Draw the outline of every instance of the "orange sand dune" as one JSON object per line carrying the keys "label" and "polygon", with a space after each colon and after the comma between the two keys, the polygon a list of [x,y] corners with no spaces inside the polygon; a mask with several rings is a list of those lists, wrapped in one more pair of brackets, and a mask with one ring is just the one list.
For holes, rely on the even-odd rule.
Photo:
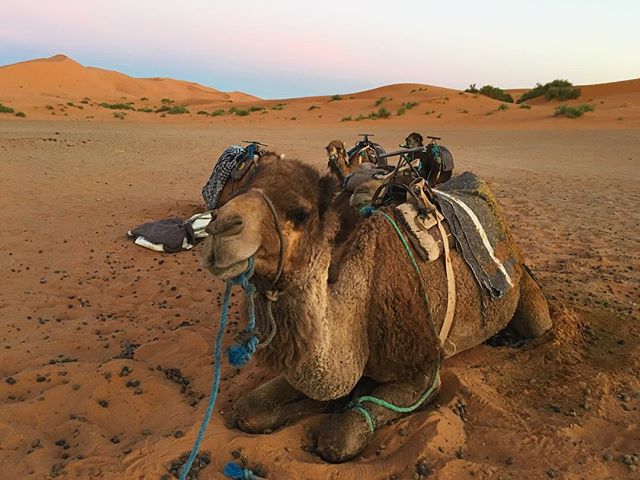
{"label": "orange sand dune", "polygon": [[60,98],[67,100],[78,100],[84,97],[102,101],[107,100],[137,99],[141,97],[146,97],[158,101],[162,98],[169,98],[188,103],[192,103],[257,100],[257,97],[238,92],[225,93],[196,83],[164,78],[134,78],[118,72],[91,67],[86,67],[64,55],[56,55],[52,57],[22,62],[0,68],[0,92],[3,97],[15,99]]}
{"label": "orange sand dune", "polygon": [[[239,92],[223,92],[194,83],[162,78],[147,79],[135,78],[117,72],[83,66],[62,54],[49,58],[24,62],[0,68],[0,102],[31,118],[54,120],[137,122],[152,123],[187,123],[261,125],[324,125],[345,125],[351,121],[360,131],[385,129],[392,125],[404,125],[408,131],[416,130],[433,133],[441,127],[497,127],[515,129],[573,129],[590,128],[623,129],[640,127],[640,79],[596,85],[581,86],[582,94],[580,98],[565,103],[569,105],[588,103],[596,109],[577,119],[558,118],[553,115],[560,102],[536,98],[525,106],[504,103],[484,96],[449,88],[415,83],[393,84],[359,92],[333,95],[267,100]],[[164,97],[172,100],[171,106],[185,106],[187,110],[172,112],[162,111]],[[104,103],[128,103],[126,110],[113,110],[100,105]],[[516,100],[526,89],[508,90]],[[5,113],[0,115],[2,119],[24,120]]]}

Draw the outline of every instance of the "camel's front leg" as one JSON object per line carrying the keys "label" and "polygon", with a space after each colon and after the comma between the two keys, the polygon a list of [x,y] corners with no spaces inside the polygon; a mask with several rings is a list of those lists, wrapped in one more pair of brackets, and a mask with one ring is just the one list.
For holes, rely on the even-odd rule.
{"label": "camel's front leg", "polygon": [[[360,401],[355,402],[355,407],[339,414],[334,414],[324,426],[318,438],[317,451],[324,459],[331,462],[344,462],[350,460],[364,450],[371,439],[375,430],[385,424],[408,413],[409,408],[421,403],[410,411],[415,411],[426,404],[437,395],[440,385],[439,374],[431,374],[420,378],[413,382],[407,383],[394,382],[381,385],[375,389],[370,396],[360,397]],[[372,397],[382,402],[370,401]],[[387,406],[379,405],[385,401]],[[388,408],[394,406],[400,408]]]}
{"label": "camel's front leg", "polygon": [[302,415],[324,412],[328,407],[329,402],[321,402],[310,399],[290,385],[283,376],[279,376],[261,385],[254,390],[243,395],[235,404],[233,408],[233,419],[240,429],[249,433],[262,433],[278,428],[286,422]]}

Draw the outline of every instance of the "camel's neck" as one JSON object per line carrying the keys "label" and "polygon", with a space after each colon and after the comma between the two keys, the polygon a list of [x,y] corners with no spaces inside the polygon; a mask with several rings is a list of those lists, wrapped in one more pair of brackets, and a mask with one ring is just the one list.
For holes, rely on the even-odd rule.
{"label": "camel's neck", "polygon": [[334,398],[347,394],[362,375],[368,354],[366,321],[373,267],[372,260],[375,246],[356,238],[351,246],[354,252],[346,257],[336,282],[330,285],[327,280],[331,259],[331,246],[328,242],[319,246],[308,267],[300,269],[300,276],[289,281],[290,286],[272,307],[277,332],[271,345],[261,353],[263,359],[288,379],[293,386],[313,398],[322,399]]}

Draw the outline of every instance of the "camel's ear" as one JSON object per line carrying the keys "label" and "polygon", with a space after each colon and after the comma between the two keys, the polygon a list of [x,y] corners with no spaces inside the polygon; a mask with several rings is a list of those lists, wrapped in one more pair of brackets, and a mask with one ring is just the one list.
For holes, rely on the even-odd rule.
{"label": "camel's ear", "polygon": [[338,184],[333,175],[326,175],[321,177],[319,185],[319,200],[318,205],[319,215],[321,219],[323,218],[330,205],[333,200],[335,195],[338,188]]}

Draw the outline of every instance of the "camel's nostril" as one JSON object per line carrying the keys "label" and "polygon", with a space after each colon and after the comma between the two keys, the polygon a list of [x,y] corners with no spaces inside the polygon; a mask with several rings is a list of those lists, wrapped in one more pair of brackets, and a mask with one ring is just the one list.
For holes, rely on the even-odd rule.
{"label": "camel's nostril", "polygon": [[207,233],[214,236],[231,236],[239,234],[243,230],[244,224],[242,217],[236,215],[230,218],[219,218],[209,224],[206,229]]}

